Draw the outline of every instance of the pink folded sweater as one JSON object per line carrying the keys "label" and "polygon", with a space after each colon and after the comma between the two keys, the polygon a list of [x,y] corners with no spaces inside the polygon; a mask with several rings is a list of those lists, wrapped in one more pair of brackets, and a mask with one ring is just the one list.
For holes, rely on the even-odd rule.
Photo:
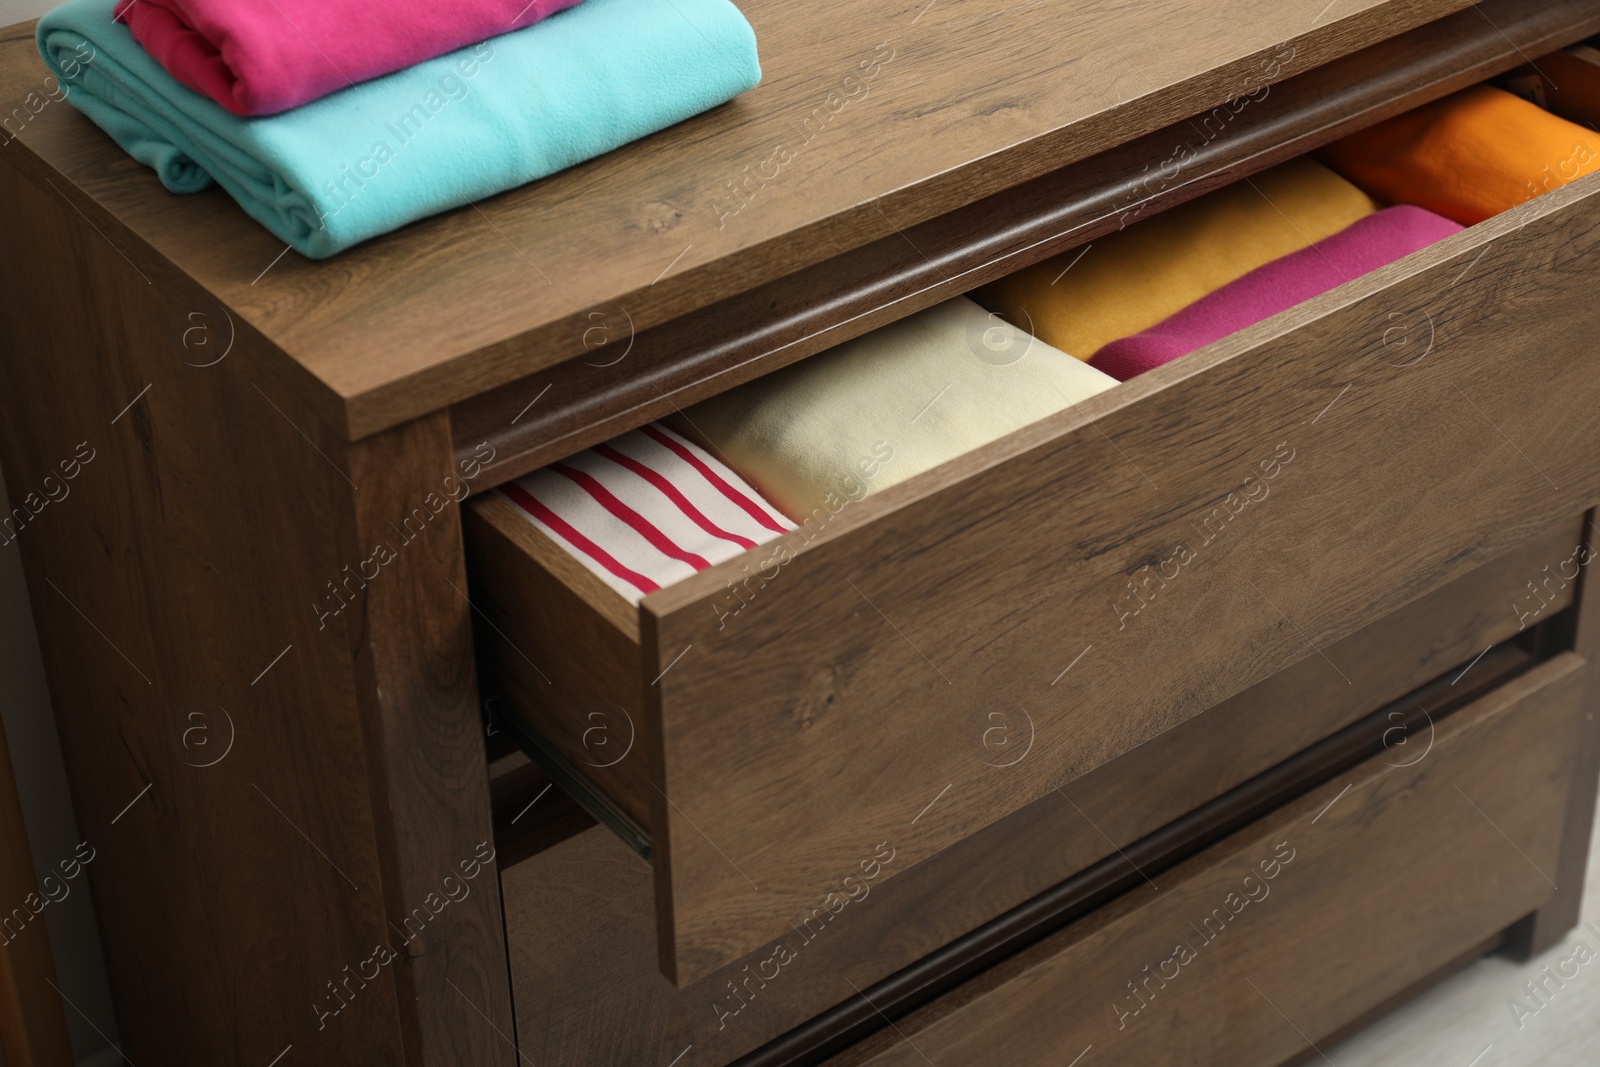
{"label": "pink folded sweater", "polygon": [[1464,227],[1426,209],[1402,204],[1369,215],[1336,234],[1306,248],[1270,262],[1198,300],[1148,330],[1103,345],[1089,361],[1093,367],[1123,381],[1168,362],[1449,236]]}
{"label": "pink folded sweater", "polygon": [[126,24],[134,37],[177,81],[241,116],[273,114],[293,108],[355,83],[386,74],[533,23],[575,4],[578,0],[324,0],[120,0],[115,17]]}

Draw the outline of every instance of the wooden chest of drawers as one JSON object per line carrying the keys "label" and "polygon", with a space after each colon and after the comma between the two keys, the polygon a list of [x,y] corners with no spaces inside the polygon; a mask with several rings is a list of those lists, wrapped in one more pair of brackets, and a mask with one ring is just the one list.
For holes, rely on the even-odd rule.
{"label": "wooden chest of drawers", "polygon": [[[768,80],[742,100],[592,163],[314,264],[287,254],[219,192],[174,198],[60,101],[20,110],[0,151],[1,459],[13,499],[81,823],[100,856],[92,873],[127,1051],[141,1062],[486,1063],[1065,1063],[1089,1045],[1112,1062],[1279,1064],[1476,953],[1548,946],[1574,922],[1600,758],[1595,599],[1584,571],[1600,489],[1600,377],[1593,365],[1600,184],[1584,178],[629,606],[486,492],[500,482],[1599,31],[1600,2],[1377,0],[1302,12],[1263,2],[1050,5],[841,3],[829,12],[750,0]],[[44,79],[26,26],[0,42],[0,91],[22,102]],[[76,455],[82,470],[59,500],[45,480]]]}

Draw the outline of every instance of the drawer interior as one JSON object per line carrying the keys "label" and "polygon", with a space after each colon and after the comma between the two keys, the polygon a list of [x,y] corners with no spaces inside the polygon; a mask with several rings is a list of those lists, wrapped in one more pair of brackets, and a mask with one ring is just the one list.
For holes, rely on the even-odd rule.
{"label": "drawer interior", "polygon": [[[1570,294],[1592,283],[1596,180],[1585,177],[834,513],[818,528],[802,528],[628,604],[502,496],[479,496],[466,509],[469,570],[486,617],[485,676],[504,699],[505,721],[558,782],[654,863],[661,966],[681,984],[706,975],[768,939],[828,883],[893,836],[905,869],[921,861],[1546,530],[1600,495],[1582,455],[1600,443],[1588,413],[1600,395],[1586,365],[1592,313]],[[1014,763],[987,749],[994,722],[1026,723],[1031,744]],[[1232,519],[1255,501],[1244,535],[1218,537]],[[1428,333],[1398,355],[1395,331]]]}

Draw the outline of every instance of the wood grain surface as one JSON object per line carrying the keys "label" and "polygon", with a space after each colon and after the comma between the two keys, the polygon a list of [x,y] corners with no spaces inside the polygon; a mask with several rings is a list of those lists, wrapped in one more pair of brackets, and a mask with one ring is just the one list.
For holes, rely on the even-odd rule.
{"label": "wood grain surface", "polygon": [[[480,852],[493,833],[472,657],[473,617],[457,509],[420,507],[460,471],[450,405],[588,353],[595,312],[643,332],[971,205],[1252,90],[1468,6],[1459,0],[1236,1],[1224,16],[1197,0],[1088,0],[1073,11],[984,0],[890,6],[847,0],[825,21],[798,7],[749,0],[768,81],[742,100],[592,163],[315,265],[288,254],[219,192],[175,198],[68,106],[54,101],[0,141],[4,395],[0,464],[29,514],[20,538],[102,920],[125,1047],[139,1062],[272,1062],[508,1064],[519,1060],[491,862]],[[647,820],[661,828],[654,889],[666,969],[687,983],[771,940],[885,845],[892,877],[1278,670],[1326,654],[1331,643],[1595,502],[1595,387],[1577,357],[1593,330],[1594,182],[1552,196],[841,514],[725,630],[713,628],[729,565],[652,599],[623,688],[637,686]],[[1127,590],[1273,455],[1282,474],[1175,578]],[[0,100],[10,109],[48,88],[26,26],[0,37]],[[984,743],[992,710],[1026,709],[1036,742],[1023,762],[997,766]],[[722,199],[798,128],[804,149],[748,202]],[[391,531],[401,540],[374,578],[350,579]],[[1595,6],[1552,2],[1567,27]]]}
{"label": "wood grain surface", "polygon": [[[734,102],[562,174],[416,225],[320,264],[301,259],[246,216],[219,190],[175,198],[69,107],[47,106],[0,153],[21,168],[54,176],[76,207],[108,233],[112,224],[165,257],[287,353],[324,420],[357,438],[581,354],[594,313],[621,307],[640,331],[885,236],[1467,6],[1465,0],[1232,1],[1224,12],[1204,0],[1129,5],[1118,0],[1083,0],[1066,13],[1049,4],[996,0],[840,1],[826,13],[774,0],[748,0],[742,6],[760,39],[765,81]],[[0,101],[22,101],[45,77],[27,25],[9,30],[0,64]],[[1293,63],[1271,67],[1282,46],[1294,49]]]}
{"label": "wood grain surface", "polygon": [[837,1067],[878,1064],[1066,1063],[1092,1045],[1098,1063],[1271,1067],[1299,1054],[1352,1019],[1468,952],[1550,896],[1581,714],[1584,660],[1567,652],[1444,721],[1428,758],[1401,768],[1381,757],[1271,815],[1160,878],[995,968],[949,996],[829,1062]]}
{"label": "wood grain surface", "polygon": [[[1600,121],[1600,51],[1589,45],[1582,45],[1538,57],[1537,66],[1530,64],[1511,72],[1506,82],[1509,88],[1531,98],[1554,113],[1577,123],[1593,126]],[[1538,89],[1530,94],[1527,89],[1536,84]]]}
{"label": "wood grain surface", "polygon": [[[1513,933],[1510,948],[1527,959],[1559,943],[1579,922],[1590,859],[1591,837],[1596,816],[1596,797],[1600,790],[1600,680],[1591,675],[1582,698],[1584,716],[1581,734],[1576,742],[1577,764],[1563,826],[1561,850],[1553,877],[1558,887],[1551,901]],[[1592,510],[1585,517],[1581,543],[1555,563],[1558,580],[1576,564],[1578,573],[1572,584],[1576,591],[1577,611],[1567,634],[1573,648],[1592,662],[1600,662],[1600,584],[1592,579],[1593,564],[1600,552],[1600,536],[1595,527],[1600,514]]]}
{"label": "wood grain surface", "polygon": [[346,463],[350,501],[333,513],[351,518],[340,530],[339,548],[346,560],[373,560],[379,569],[352,602],[342,628],[350,641],[369,768],[367,780],[385,867],[384,902],[404,963],[393,967],[409,1032],[410,1057],[421,1063],[510,1063],[515,1056],[497,880],[493,876],[495,853],[484,736],[476,683],[472,620],[456,496],[479,471],[454,461],[447,417],[441,413],[350,445]]}
{"label": "wood grain surface", "polygon": [[406,908],[446,900],[448,878],[490,837],[488,786],[475,719],[467,610],[444,580],[463,568],[455,511],[435,523],[372,583],[370,611],[353,606],[364,539],[402,497],[416,503],[454,463],[438,420],[394,435],[389,466],[338,452],[259,335],[119,229],[96,229],[54,188],[0,165],[0,289],[7,307],[0,319],[0,463],[24,524],[6,527],[22,554],[81,835],[96,853],[84,876],[93,887],[123,1050],[135,1063],[227,1063],[312,1062],[375,1064],[511,1063],[516,1055],[485,1017],[509,1034],[509,1002],[492,865],[419,933]]}
{"label": "wood grain surface", "polygon": [[642,713],[637,611],[535,527],[513,505],[496,495],[471,500],[464,509],[471,594],[478,613],[478,651],[484,665],[485,690],[504,712],[547,743],[577,773],[608,798],[643,831],[649,825],[652,778],[644,755],[652,749],[644,733],[649,721]]}
{"label": "wood grain surface", "polygon": [[[839,512],[807,529],[645,598],[646,716],[659,724],[663,786],[654,817],[665,967],[687,982],[780,932],[878,842],[891,838],[908,866],[1545,529],[1600,497],[1592,349],[1600,180],[1584,179]],[[1026,760],[998,768],[979,742],[990,712],[1029,717],[1038,739]]]}
{"label": "wood grain surface", "polygon": [[[1527,669],[1535,657],[1514,643],[1492,649],[1474,671],[1478,685],[1452,687],[1443,678],[1385,707],[1121,850],[998,920],[876,986],[739,1062],[738,1067],[815,1067],[825,1056],[883,1028],[884,1020],[917,1008],[976,974],[1125,893],[1160,877],[1167,869],[1255,819],[1261,818],[1367,759],[1384,753],[1391,763],[1409,762],[1421,753],[1397,751],[1396,738],[1423,738],[1439,719]],[[853,1023],[809,1056],[795,1056],[796,1038],[838,1021]],[[941,980],[929,981],[934,962],[945,963],[954,956],[962,963]]]}
{"label": "wood grain surface", "polygon": [[589,315],[584,355],[452,406],[452,423],[464,455],[488,438],[497,450],[492,480],[507,480],[641,424],[1060,252],[1097,241],[1103,234],[1332,141],[1345,133],[1442,96],[1600,29],[1600,2],[1565,0],[1557,3],[1488,3],[1444,18],[1294,76],[1233,106],[1180,120],[1162,129],[735,296],[653,329],[636,331],[622,306],[599,309]]}
{"label": "wood grain surface", "polygon": [[[518,1021],[527,1055],[553,1067],[577,1067],[597,1057],[620,1063],[668,1059],[690,1044],[711,1063],[732,1062],[836,1005],[845,1009],[844,1025],[882,1026],[881,1019],[857,995],[1072,878],[1109,858],[1126,875],[1138,876],[1123,858],[1144,838],[1316,744],[1376,708],[1392,708],[1376,728],[1396,762],[1408,761],[1430,744],[1426,728],[1408,729],[1393,702],[1417,690],[1421,708],[1435,712],[1505,669],[1486,647],[1521,635],[1510,605],[1545,567],[1570,555],[1578,524],[1570,521],[1326,649],[1327,659],[1311,656],[873,889],[860,907],[849,905],[820,936],[785,935],[680,991],[658,974],[653,889],[646,867],[610,832],[599,827],[503,873],[508,941]],[[753,997],[729,992],[782,957],[781,944],[798,956]],[[1551,589],[1550,619],[1560,619],[1571,587]],[[753,1064],[786,1063],[776,1049],[762,1047]],[[814,1047],[814,1035],[786,1035],[786,1046]],[[875,991],[873,1000],[893,1012],[899,1005]]]}

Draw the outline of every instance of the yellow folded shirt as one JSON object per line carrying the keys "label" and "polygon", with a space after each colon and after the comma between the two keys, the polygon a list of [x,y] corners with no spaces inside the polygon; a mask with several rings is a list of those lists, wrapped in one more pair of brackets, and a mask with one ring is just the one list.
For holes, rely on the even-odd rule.
{"label": "yellow folded shirt", "polygon": [[1106,343],[1145,330],[1211,292],[1261,266],[1335,234],[1378,208],[1368,195],[1317,162],[1303,156],[1092,241],[1086,251],[1077,248],[976,290],[972,298],[1050,344],[1087,361]]}
{"label": "yellow folded shirt", "polygon": [[667,420],[672,427],[704,445],[744,476],[770,502],[796,522],[837,512],[843,506],[985,444],[1117,384],[1113,378],[1022,332],[961,296],[703,402]]}

